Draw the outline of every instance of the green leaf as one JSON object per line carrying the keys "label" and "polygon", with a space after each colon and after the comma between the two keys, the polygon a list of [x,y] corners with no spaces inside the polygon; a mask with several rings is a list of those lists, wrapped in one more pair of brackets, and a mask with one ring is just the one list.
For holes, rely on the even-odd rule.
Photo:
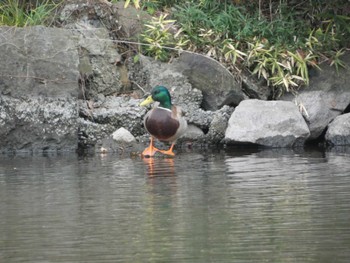
{"label": "green leaf", "polygon": [[130,0],[126,0],[124,6],[124,8],[127,8],[130,3]]}
{"label": "green leaf", "polygon": [[140,59],[140,57],[138,54],[134,56],[133,59],[134,64],[138,63]]}

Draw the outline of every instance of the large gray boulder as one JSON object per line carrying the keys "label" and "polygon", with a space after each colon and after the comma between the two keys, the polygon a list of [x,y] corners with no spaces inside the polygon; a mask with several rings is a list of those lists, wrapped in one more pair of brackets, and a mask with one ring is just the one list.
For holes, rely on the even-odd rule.
{"label": "large gray boulder", "polygon": [[79,75],[78,67],[79,59],[75,41],[72,38],[70,32],[63,29],[50,28],[39,26],[22,28],[8,27],[0,27],[0,67],[1,71],[0,88],[0,94],[10,96],[16,98],[22,98],[32,96],[61,97],[76,97],[78,93],[77,87]]}
{"label": "large gray boulder", "polygon": [[245,99],[246,97],[242,91],[241,84],[228,69],[217,61],[209,57],[199,54],[184,52],[180,56],[173,64],[173,67],[187,77],[193,88],[195,88],[202,91],[203,97],[202,108],[205,110],[209,110],[214,111],[220,109],[223,105],[235,106]]}
{"label": "large gray boulder", "polygon": [[309,139],[317,139],[325,130],[328,124],[343,112],[350,104],[350,52],[342,58],[347,66],[347,69],[340,68],[338,74],[334,68],[326,64],[321,65],[321,71],[317,70],[311,70],[310,85],[304,89],[300,91],[298,95],[294,97],[294,96],[290,94],[280,98],[283,100],[295,101],[303,115],[309,126],[310,131],[310,135]]}
{"label": "large gray boulder", "polygon": [[332,145],[338,146],[343,145],[350,145],[350,113],[346,113],[348,114],[341,115],[335,118],[329,125],[325,136],[326,142]]}
{"label": "large gray boulder", "polygon": [[[132,50],[137,50],[138,46],[129,42],[137,42],[140,33],[143,27],[143,21],[152,19],[146,12],[135,8],[130,4],[128,8],[124,8],[125,2],[121,1],[114,3],[104,0],[93,1],[79,0],[63,1],[58,16],[61,26],[71,30],[73,35],[77,38],[80,61],[79,69],[81,76],[81,90],[80,99],[96,100],[101,93],[105,96],[120,94],[133,93],[133,84],[130,80],[132,73],[128,71],[126,65],[127,63],[119,52],[119,48],[123,48],[122,52],[129,55]],[[123,39],[127,39],[129,52],[125,52]],[[137,83],[142,86],[143,83]]]}
{"label": "large gray boulder", "polygon": [[79,71],[78,66],[79,59],[76,44],[67,30],[37,26],[25,28],[0,27],[0,67],[1,71],[0,88],[0,152],[19,151],[60,151],[77,149],[78,143],[77,137],[78,127],[78,109],[77,104]]}
{"label": "large gray boulder", "polygon": [[291,102],[273,101],[262,101],[253,99],[255,100],[246,100],[241,102],[232,114],[229,120],[228,127],[225,134],[225,141],[230,144],[248,144],[246,143],[261,145],[271,147],[285,147],[302,146],[309,135],[309,131],[307,125],[298,110],[295,104]]}
{"label": "large gray boulder", "polygon": [[[178,94],[183,92],[178,91],[181,89],[186,89],[185,93],[192,90],[192,86],[189,81],[187,77],[182,74],[178,69],[172,66],[172,64],[162,62],[158,60],[141,55],[138,63],[140,66],[138,74],[142,76],[147,79],[145,90],[150,91],[154,86],[161,85],[167,87],[170,91],[175,92]],[[199,107],[202,101],[203,97],[201,91],[196,91],[198,92],[193,92],[192,96],[189,97],[187,93],[186,96],[181,96],[189,102],[194,103],[196,107]]]}

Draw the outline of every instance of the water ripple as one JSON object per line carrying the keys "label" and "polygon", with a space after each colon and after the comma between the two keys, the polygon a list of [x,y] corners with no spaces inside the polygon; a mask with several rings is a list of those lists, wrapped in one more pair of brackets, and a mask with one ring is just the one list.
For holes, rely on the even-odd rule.
{"label": "water ripple", "polygon": [[0,158],[0,262],[182,262],[347,262],[350,257],[350,170],[349,153],[339,152],[276,150],[272,149],[263,151],[182,153],[174,158],[122,158],[111,155],[78,158],[74,156]]}

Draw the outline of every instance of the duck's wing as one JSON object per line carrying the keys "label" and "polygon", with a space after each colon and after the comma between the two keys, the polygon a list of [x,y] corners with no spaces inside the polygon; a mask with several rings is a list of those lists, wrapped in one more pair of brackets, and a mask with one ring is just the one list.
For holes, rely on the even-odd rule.
{"label": "duck's wing", "polygon": [[177,119],[179,123],[179,128],[178,128],[173,140],[174,141],[178,138],[182,136],[185,133],[187,129],[187,122],[183,115],[183,114],[182,110],[180,106],[175,106],[175,104],[172,108],[172,114],[173,118]]}

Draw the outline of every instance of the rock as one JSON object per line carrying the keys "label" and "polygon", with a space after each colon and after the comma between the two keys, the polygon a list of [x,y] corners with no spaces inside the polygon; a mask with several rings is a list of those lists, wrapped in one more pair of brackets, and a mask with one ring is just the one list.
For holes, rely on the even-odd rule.
{"label": "rock", "polygon": [[139,39],[138,35],[142,32],[144,23],[152,20],[151,16],[146,12],[140,9],[136,9],[134,6],[130,5],[126,8],[124,8],[124,1],[118,1],[115,5],[116,7],[119,27],[120,29],[120,38],[127,39],[133,41],[138,41]]}
{"label": "rock", "polygon": [[[316,139],[321,136],[329,123],[346,109],[350,104],[350,91],[349,87],[350,79],[349,69],[340,69],[338,74],[334,68],[324,64],[321,71],[315,70],[311,71],[310,86],[300,91],[298,95],[295,97],[289,94],[281,98],[283,100],[295,101],[299,106],[309,126],[310,132],[311,133],[309,139]],[[350,69],[350,52],[342,58]]]}
{"label": "rock", "polygon": [[182,137],[186,139],[196,140],[197,139],[204,137],[204,133],[201,129],[194,125],[193,124],[189,124],[185,133]]}
{"label": "rock", "polygon": [[[186,90],[191,90],[192,87],[188,80],[186,76],[185,76],[175,68],[171,64],[158,61],[148,57],[140,55],[140,58],[139,62],[141,66],[139,74],[144,75],[148,81],[147,85],[146,90],[149,91],[155,86],[162,85],[173,91],[182,88],[186,88]],[[195,98],[196,104],[200,99],[200,104],[202,97],[198,98],[196,95]]]}
{"label": "rock", "polygon": [[77,102],[79,73],[78,68],[78,54],[75,43],[68,31],[61,29],[37,26],[33,27],[21,28],[0,27],[0,67],[1,71],[0,90],[0,152],[19,151],[33,151],[37,152],[48,151],[72,151],[77,149],[78,145],[77,135],[78,131],[78,111]]}
{"label": "rock", "polygon": [[107,136],[109,137],[104,138],[96,144],[93,152],[98,153],[104,154],[107,153],[116,153],[122,155],[136,156],[140,156],[142,149],[143,151],[143,146],[133,141],[133,142],[126,143],[128,142],[123,142],[123,143],[115,141],[111,136]]}
{"label": "rock", "polygon": [[242,70],[241,74],[242,82],[242,89],[244,93],[248,95],[248,97],[252,99],[256,99],[267,100],[272,97],[271,90],[271,88],[266,85],[266,81],[262,79],[258,80],[256,76],[252,75],[249,71],[245,70]]}
{"label": "rock", "polygon": [[236,108],[229,120],[228,127],[225,134],[225,142],[234,144],[251,143],[271,147],[283,147],[302,146],[309,135],[309,131],[307,125],[293,102],[271,101],[254,100],[243,100]]}
{"label": "rock", "polygon": [[118,28],[118,24],[115,18],[115,11],[112,4],[107,1],[101,0],[92,1],[82,0],[68,0],[61,3],[62,4],[59,12],[57,15],[61,26],[66,28],[72,26],[77,23],[87,23],[95,28],[102,28],[104,27],[110,30]]}
{"label": "rock", "polygon": [[127,130],[124,128],[122,127],[118,129],[112,134],[112,137],[115,141],[120,142],[125,142],[127,143],[136,142],[136,140],[134,136]]}
{"label": "rock", "polygon": [[[123,128],[138,136],[145,134],[146,132],[143,126],[143,116],[147,113],[147,108],[139,106],[140,100],[125,96],[116,97],[114,96],[103,97],[103,100],[94,102],[89,100],[88,102],[81,100],[79,101],[80,109],[80,115],[84,118],[80,118],[79,127],[79,144],[81,149],[94,149],[94,151],[98,151],[99,147],[103,147],[109,150],[107,152],[117,152],[120,146],[119,143],[114,141],[111,134],[117,129]],[[90,105],[90,108],[86,105]]]}
{"label": "rock", "polygon": [[81,83],[82,95],[79,97],[86,99],[95,99],[101,94],[106,96],[114,94],[126,92],[128,90],[129,86],[128,82],[122,82],[121,73],[123,67],[117,64],[121,62],[121,56],[118,52],[117,46],[109,37],[108,31],[104,28],[94,28],[87,24],[81,24],[75,23],[73,29],[71,25],[72,34],[77,38],[77,48],[79,51],[79,69],[81,77]]}
{"label": "rock", "polygon": [[345,145],[350,145],[350,113],[346,113],[348,114],[341,115],[335,118],[329,125],[325,136],[326,142],[332,145],[338,146]]}
{"label": "rock", "polygon": [[212,120],[210,124],[208,133],[206,135],[207,138],[212,144],[221,142],[225,137],[225,133],[228,125],[228,121],[231,115],[234,110],[234,108],[226,105],[219,110],[214,112]]}
{"label": "rock", "polygon": [[316,139],[321,136],[324,131],[329,123],[336,117],[349,105],[350,101],[350,91],[348,92],[344,89],[341,91],[332,90],[326,91],[303,91],[298,95],[294,99],[295,103],[299,106],[300,110],[303,114],[303,115],[309,126],[310,132],[311,133],[309,139]]}
{"label": "rock", "polygon": [[185,52],[184,51],[175,63],[174,61],[174,67],[185,76],[188,78],[192,87],[202,91],[203,97],[202,108],[205,110],[216,110],[220,108],[224,105],[236,106],[241,101],[246,98],[241,89],[241,85],[229,71],[221,64],[217,61],[204,55]]}
{"label": "rock", "polygon": [[109,96],[101,106],[101,107],[93,109],[91,112],[92,116],[92,121],[99,124],[107,124],[111,126],[114,130],[123,127],[129,131],[137,136],[145,133],[143,126],[143,118],[147,111],[147,107],[140,107],[139,104],[141,100],[139,100],[127,97],[119,97]]}
{"label": "rock", "polygon": [[69,31],[62,29],[38,26],[24,28],[0,27],[0,67],[1,71],[0,90],[0,95],[7,95],[16,98],[21,98],[39,96],[62,98],[69,97],[76,97],[78,94],[78,83],[79,73],[78,68],[79,58],[75,43]]}
{"label": "rock", "polygon": [[95,28],[106,28],[114,38],[125,39],[129,41],[138,41],[138,35],[142,32],[144,21],[151,21],[151,16],[146,12],[140,9],[136,9],[133,5],[129,5],[128,8],[124,8],[125,1],[112,2],[105,0],[88,1],[86,0],[70,0],[62,2],[62,7],[58,15],[62,26],[66,27],[78,23],[86,23]]}
{"label": "rock", "polygon": [[93,1],[75,1],[65,1],[59,15],[61,23],[63,27],[71,30],[78,40],[78,46],[80,58],[81,88],[82,86],[81,99],[96,99],[99,93],[107,96],[132,92],[132,84],[130,80],[128,70],[119,51],[121,39],[136,40],[141,31],[142,21],[150,18],[148,14],[131,6],[125,10],[124,3],[120,2],[112,4],[107,1],[99,0],[99,4]]}
{"label": "rock", "polygon": [[100,142],[103,139],[109,136],[115,129],[112,125],[108,124],[100,124],[92,122],[92,121],[81,118],[79,118],[78,121],[79,128],[78,137],[79,149],[82,150],[90,149],[95,147],[96,143]]}
{"label": "rock", "polygon": [[78,127],[77,122],[78,114],[76,101],[73,99],[61,99],[38,97],[32,97],[24,99],[18,99],[7,96],[0,96],[0,152],[14,152],[23,151],[27,152],[60,151],[75,151],[78,146]]}
{"label": "rock", "polygon": [[[188,123],[194,124],[204,131],[208,131],[209,129],[209,127],[213,119],[214,112],[210,111],[205,111],[201,109],[195,109],[191,110],[191,107],[186,107],[185,105],[185,117]],[[189,106],[191,105],[186,105]]]}

